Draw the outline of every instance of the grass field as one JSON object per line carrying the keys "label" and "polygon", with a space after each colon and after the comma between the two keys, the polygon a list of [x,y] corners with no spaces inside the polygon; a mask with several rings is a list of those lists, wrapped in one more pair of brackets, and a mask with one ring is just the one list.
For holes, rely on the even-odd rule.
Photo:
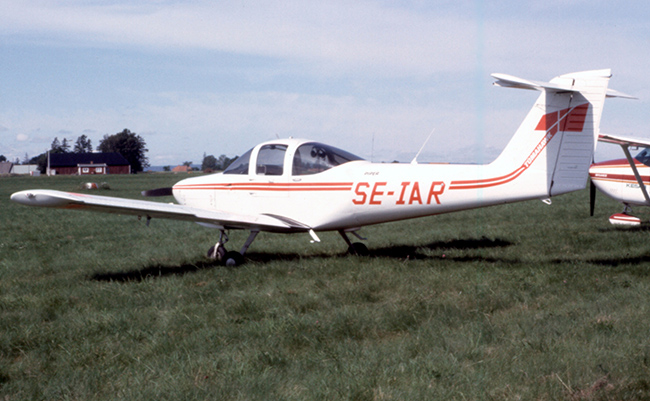
{"label": "grass field", "polygon": [[[589,218],[587,191],[556,197],[551,206],[535,201],[364,228],[371,257],[345,255],[346,246],[336,233],[323,233],[321,244],[310,244],[308,234],[287,236],[262,233],[249,250],[247,264],[235,270],[219,266],[203,257],[219,232],[184,222],[153,220],[149,226],[133,217],[23,207],[9,202],[11,192],[31,188],[79,190],[80,177],[0,177],[0,400],[213,400],[650,400],[650,252],[646,229],[614,229],[606,218],[621,207],[600,195],[595,217]],[[168,186],[180,178],[169,173],[105,177],[111,188],[99,194],[137,198],[140,190]],[[231,232],[231,249],[237,249],[246,238],[246,232]]]}

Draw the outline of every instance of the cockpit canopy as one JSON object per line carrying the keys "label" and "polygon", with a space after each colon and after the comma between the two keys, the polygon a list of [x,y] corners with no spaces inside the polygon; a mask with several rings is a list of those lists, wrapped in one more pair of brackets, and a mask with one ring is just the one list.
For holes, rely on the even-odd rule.
{"label": "cockpit canopy", "polygon": [[[276,176],[285,175],[285,166],[288,166],[290,173],[295,176],[317,174],[348,162],[364,159],[345,151],[325,144],[314,142],[302,142],[280,141],[276,143],[265,143],[246,152],[238,158],[225,170],[222,174],[248,174]],[[250,167],[253,162],[254,170],[250,172]]]}
{"label": "cockpit canopy", "polygon": [[634,158],[642,163],[647,166],[650,166],[650,148],[645,148],[637,154]]}

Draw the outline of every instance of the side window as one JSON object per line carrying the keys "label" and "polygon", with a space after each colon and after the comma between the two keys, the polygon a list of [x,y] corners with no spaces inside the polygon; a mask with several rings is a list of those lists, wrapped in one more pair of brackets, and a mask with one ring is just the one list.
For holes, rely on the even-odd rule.
{"label": "side window", "polygon": [[223,174],[244,174],[242,175],[248,174],[249,165],[251,153],[252,153],[252,149],[250,149],[241,156],[239,157],[224,170]]}
{"label": "side window", "polygon": [[279,176],[283,174],[284,159],[287,146],[285,145],[265,145],[259,150],[256,165],[256,175],[264,175]]}

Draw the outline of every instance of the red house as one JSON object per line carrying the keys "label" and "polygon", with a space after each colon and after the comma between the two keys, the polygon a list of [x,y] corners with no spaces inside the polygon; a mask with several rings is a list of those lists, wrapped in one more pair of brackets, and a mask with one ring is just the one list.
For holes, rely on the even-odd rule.
{"label": "red house", "polygon": [[131,167],[128,161],[119,153],[51,153],[49,157],[50,174],[77,175],[112,174],[131,174]]}

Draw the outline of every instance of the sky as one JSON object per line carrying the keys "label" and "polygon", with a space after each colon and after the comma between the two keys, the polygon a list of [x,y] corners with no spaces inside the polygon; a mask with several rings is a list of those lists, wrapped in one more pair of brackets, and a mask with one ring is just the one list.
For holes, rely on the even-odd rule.
{"label": "sky", "polygon": [[[417,160],[486,163],[497,157],[534,103],[538,92],[495,87],[490,73],[504,73],[542,82],[568,72],[612,68],[610,88],[635,96],[637,100],[607,99],[601,123],[601,132],[643,138],[650,137],[646,126],[650,116],[650,3],[643,1],[614,2],[605,0],[487,1],[338,1],[277,0],[271,1],[145,0],[137,2],[122,0],[0,0],[0,153],[12,161],[46,152],[55,137],[73,142],[84,134],[97,146],[101,138],[128,129],[145,138],[150,165],[177,165],[189,160],[200,164],[204,154],[238,156],[261,141],[292,136],[321,141],[374,161],[410,161],[433,132]],[[596,161],[624,155],[616,145],[598,144]]]}

